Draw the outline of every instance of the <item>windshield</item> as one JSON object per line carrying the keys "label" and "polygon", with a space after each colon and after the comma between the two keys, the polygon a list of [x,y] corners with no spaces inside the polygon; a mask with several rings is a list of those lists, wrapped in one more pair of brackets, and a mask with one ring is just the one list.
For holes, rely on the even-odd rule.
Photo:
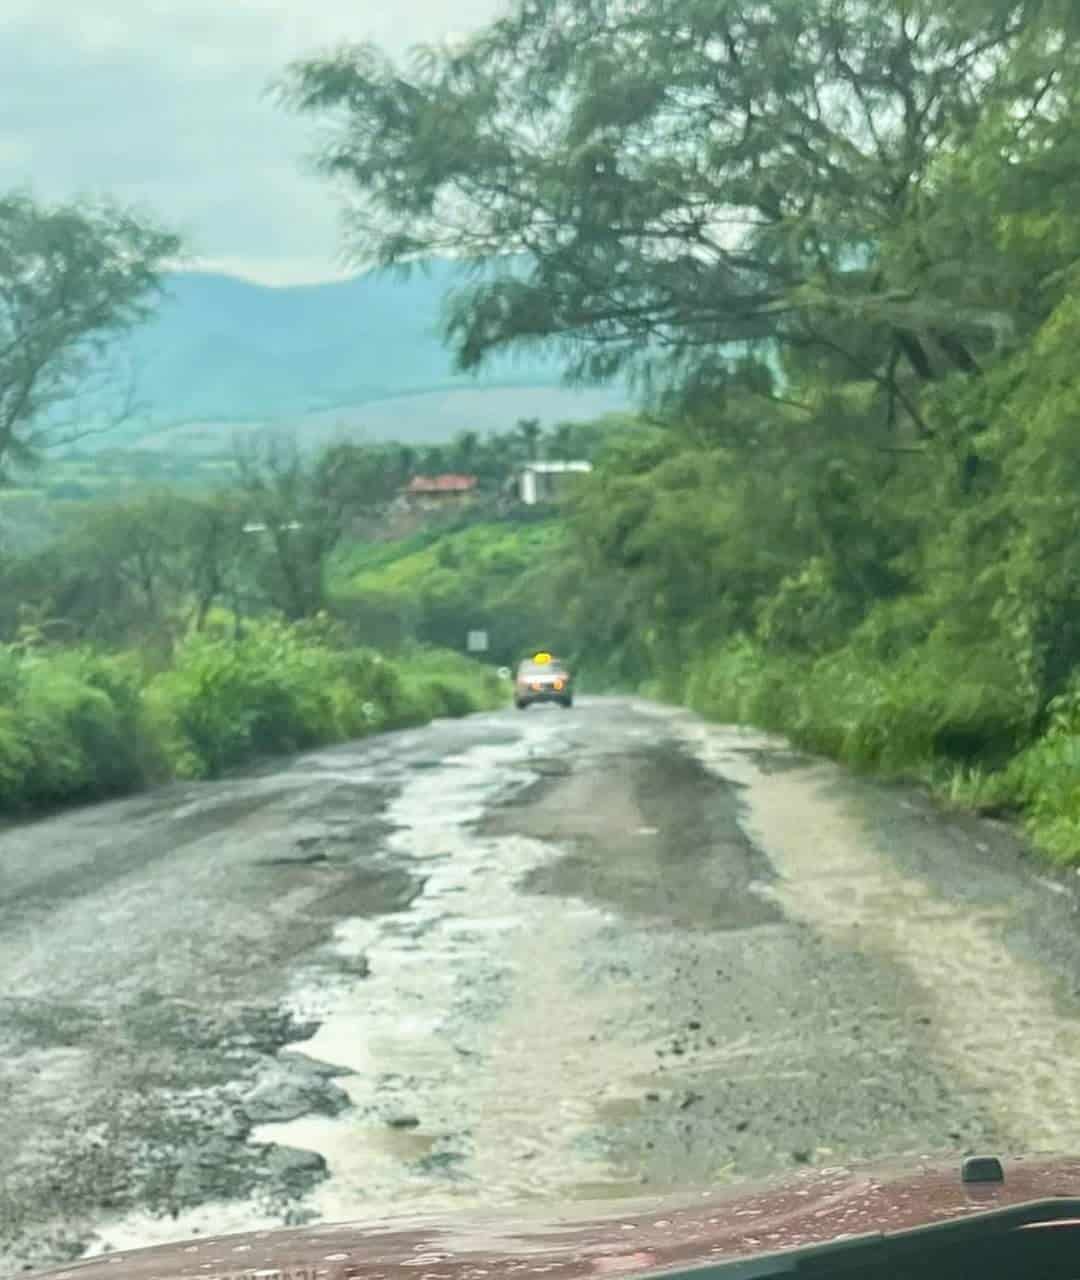
{"label": "windshield", "polygon": [[[798,1225],[797,1204],[844,1205],[865,1232],[892,1221],[889,1194],[846,1202],[852,1179],[917,1164],[903,1210],[930,1222],[966,1156],[1001,1157],[1000,1208],[1017,1187],[1080,1194],[1075,1166],[1028,1187],[1020,1157],[1080,1153],[1080,431],[1079,6],[1062,0],[152,0],[6,0],[0,65],[0,1277],[163,1242],[194,1251],[154,1275],[264,1265],[258,1233],[469,1213],[580,1221],[578,1269],[684,1267],[845,1234],[842,1213]],[[474,1280],[413,1239],[420,1280]],[[314,1260],[348,1275],[358,1235]],[[192,1244],[233,1232],[243,1239],[206,1258]],[[692,1226],[676,1206],[709,1204]]]}

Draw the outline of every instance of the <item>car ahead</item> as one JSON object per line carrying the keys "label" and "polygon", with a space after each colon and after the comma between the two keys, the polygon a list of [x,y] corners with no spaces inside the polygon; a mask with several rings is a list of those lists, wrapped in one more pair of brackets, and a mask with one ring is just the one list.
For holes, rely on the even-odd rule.
{"label": "car ahead", "polygon": [[520,663],[515,676],[514,697],[515,706],[521,711],[536,702],[553,702],[565,708],[573,706],[573,682],[571,674],[563,663],[549,654],[542,652]]}
{"label": "car ahead", "polygon": [[491,1206],[467,1216],[399,1215],[392,1221],[369,1220],[197,1239],[61,1264],[27,1280],[251,1280],[415,1280],[418,1265],[435,1268],[441,1280],[470,1280],[480,1274],[498,1280],[808,1280],[1075,1280],[1080,1270],[1080,1160],[1064,1157],[1031,1160],[970,1157],[960,1167],[922,1160],[887,1165],[810,1167],[781,1184],[753,1184],[598,1204],[594,1199],[553,1205],[531,1214]]}

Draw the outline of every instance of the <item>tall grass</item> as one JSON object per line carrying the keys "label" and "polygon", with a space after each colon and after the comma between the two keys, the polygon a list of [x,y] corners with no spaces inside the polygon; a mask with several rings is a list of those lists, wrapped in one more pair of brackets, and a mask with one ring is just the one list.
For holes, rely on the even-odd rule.
{"label": "tall grass", "polygon": [[102,656],[83,650],[46,655],[28,654],[13,648],[0,648],[0,811],[43,807],[113,795],[145,784],[162,764],[161,757],[147,741],[142,722],[139,666],[132,658]]}
{"label": "tall grass", "polygon": [[339,647],[316,629],[268,621],[247,624],[236,638],[231,620],[222,618],[217,626],[184,641],[166,669],[149,673],[137,655],[103,656],[86,650],[29,652],[14,646],[0,647],[0,812],[11,814],[121,794],[170,777],[212,778],[257,756],[284,753],[497,705],[504,695],[496,675],[454,653],[418,650],[389,661],[371,650]]}
{"label": "tall grass", "polygon": [[836,758],[856,768],[892,773],[925,773],[943,762],[982,763],[989,767],[1004,765],[1027,739],[1032,713],[1015,674],[995,654],[967,655],[963,667],[943,661],[940,655],[916,650],[893,664],[880,663],[849,649],[817,659],[776,656],[747,640],[738,640],[693,662],[688,672],[682,700],[694,709],[713,718],[750,723],[785,734],[802,747]]}
{"label": "tall grass", "polygon": [[859,769],[925,780],[946,805],[982,813],[1012,812],[1022,815],[1037,846],[1059,863],[1080,863],[1080,679],[1050,705],[1048,723],[1036,737],[1033,701],[1020,674],[1004,655],[989,648],[954,655],[925,644],[888,663],[874,660],[854,646],[823,658],[801,660],[768,653],[750,640],[738,639],[695,660],[688,670],[681,701],[710,718],[755,725],[784,734],[796,744]]}
{"label": "tall grass", "polygon": [[1048,724],[1043,733],[1011,762],[998,779],[997,791],[1003,802],[1013,805],[1025,813],[1030,831],[1038,844],[1056,861],[1069,864],[1080,862],[1080,678],[1074,677],[1068,689],[1048,705]]}

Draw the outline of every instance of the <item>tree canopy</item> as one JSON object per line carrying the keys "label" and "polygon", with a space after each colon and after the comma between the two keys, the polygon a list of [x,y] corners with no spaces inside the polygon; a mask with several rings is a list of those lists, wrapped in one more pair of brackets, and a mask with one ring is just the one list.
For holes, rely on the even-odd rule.
{"label": "tree canopy", "polygon": [[654,420],[608,440],[591,478],[578,490],[550,590],[584,667],[598,680],[661,691],[717,716],[760,723],[849,761],[950,779],[954,792],[1026,807],[1047,849],[1080,858],[1080,587],[1076,490],[1080,474],[1080,279],[1079,8],[1066,0],[522,0],[473,38],[395,63],[369,46],[298,64],[284,87],[291,105],[334,126],[319,165],[350,189],[350,247],[362,261],[405,268],[434,253],[459,257],[467,275],[449,300],[445,329],[464,369],[517,344],[556,343],[570,353],[572,377],[601,380],[629,371],[661,401]]}
{"label": "tree canopy", "polygon": [[[45,206],[18,192],[0,198],[0,469],[9,462],[30,460],[44,445],[85,432],[90,424],[79,412],[79,395],[113,376],[104,355],[113,338],[145,317],[159,284],[162,265],[179,251],[179,239],[135,213],[104,202]],[[115,387],[122,411],[129,388]]]}
{"label": "tree canopy", "polygon": [[[957,370],[973,372],[1023,327],[1032,294],[1056,264],[1004,254],[996,221],[1030,198],[1018,174],[1071,119],[1078,84],[1072,10],[1030,0],[970,0],[949,6],[913,0],[520,0],[508,15],[459,45],[421,49],[402,67],[371,46],[352,47],[295,65],[282,90],[292,107],[334,122],[336,133],[319,158],[322,171],[350,184],[350,247],[362,262],[402,267],[434,254],[458,256],[473,275],[451,298],[446,326],[461,367],[473,368],[494,352],[525,343],[558,343],[572,355],[572,376],[600,381],[622,371],[704,403],[732,384],[775,395],[804,364],[876,387],[882,420],[924,435],[929,428],[917,404],[919,386]],[[971,202],[994,186],[992,205]]]}

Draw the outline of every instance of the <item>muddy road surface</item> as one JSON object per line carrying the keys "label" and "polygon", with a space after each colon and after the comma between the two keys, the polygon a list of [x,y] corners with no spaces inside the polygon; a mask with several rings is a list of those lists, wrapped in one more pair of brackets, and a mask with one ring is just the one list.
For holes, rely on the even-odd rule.
{"label": "muddy road surface", "polygon": [[180,786],[0,832],[0,1109],[0,1274],[114,1248],[283,1223],[678,1190],[870,1156],[1080,1149],[1080,937],[1072,877],[1049,875],[1002,826],[941,816],[914,791],[856,780],[761,737],[637,700],[584,698],[575,708],[491,713],[326,751],[220,783]]}

